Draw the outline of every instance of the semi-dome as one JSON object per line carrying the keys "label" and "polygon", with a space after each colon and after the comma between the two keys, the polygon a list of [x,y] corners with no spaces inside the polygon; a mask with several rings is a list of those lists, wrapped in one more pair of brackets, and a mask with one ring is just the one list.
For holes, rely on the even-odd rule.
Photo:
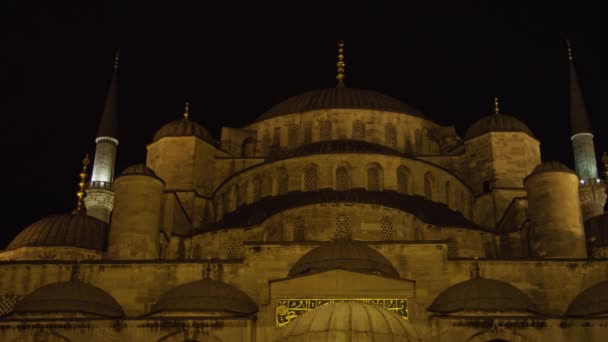
{"label": "semi-dome", "polygon": [[184,118],[167,123],[156,132],[153,138],[153,143],[165,137],[177,137],[192,136],[197,137],[213,145],[217,145],[217,142],[209,131],[204,127],[195,121]]}
{"label": "semi-dome", "polygon": [[536,166],[533,170],[531,174],[534,174],[546,172],[564,172],[568,173],[577,174],[576,173],[565,165],[560,162],[556,161],[546,161]]}
{"label": "semi-dome", "polygon": [[320,341],[318,342],[331,341],[421,341],[416,331],[407,320],[395,313],[373,304],[357,301],[344,301],[325,304],[303,314],[284,327],[275,341],[279,342]]}
{"label": "semi-dome", "polygon": [[528,312],[532,313],[536,312],[535,308],[530,298],[519,289],[505,282],[498,280],[475,277],[475,278],[459,283],[450,287],[445,290],[436,298],[428,309],[428,311],[443,314],[464,311],[508,312]]}
{"label": "semi-dome", "polygon": [[377,110],[408,114],[416,116],[423,117],[422,114],[410,106],[394,98],[375,91],[355,88],[343,87],[335,87],[316,90],[303,93],[289,98],[279,103],[268,110],[257,119],[259,121],[288,114],[323,109],[334,109],[338,108],[349,109],[360,109]]}
{"label": "semi-dome", "polygon": [[241,315],[249,315],[258,311],[257,306],[247,294],[241,290],[229,284],[214,280],[208,279],[203,279],[178,286],[172,289],[161,297],[161,299],[152,307],[151,314],[173,312],[218,312]]}
{"label": "semi-dome", "polygon": [[354,241],[339,241],[323,244],[313,249],[300,258],[292,268],[289,273],[289,277],[335,269],[340,269],[377,274],[392,277],[399,277],[399,274],[390,262],[380,253],[374,249],[363,243]]}
{"label": "semi-dome", "polygon": [[24,247],[76,247],[101,251],[106,250],[108,235],[108,224],[96,218],[87,215],[83,212],[77,211],[70,214],[53,215],[42,219],[30,225],[18,234],[7,247],[8,250]]}
{"label": "semi-dome", "polygon": [[568,307],[566,313],[567,316],[576,317],[581,317],[599,315],[608,314],[608,281],[603,281],[586,289],[573,300]]}
{"label": "semi-dome", "polygon": [[534,136],[529,128],[521,121],[514,116],[503,114],[491,114],[480,119],[471,126],[467,131],[465,135],[465,140],[468,140],[490,132],[522,132],[534,138]]}
{"label": "semi-dome", "polygon": [[124,311],[118,302],[109,294],[103,290],[91,285],[75,279],[65,282],[60,282],[47,285],[39,288],[25,297],[15,305],[13,313],[18,314],[75,313],[88,314],[106,317],[124,317]]}

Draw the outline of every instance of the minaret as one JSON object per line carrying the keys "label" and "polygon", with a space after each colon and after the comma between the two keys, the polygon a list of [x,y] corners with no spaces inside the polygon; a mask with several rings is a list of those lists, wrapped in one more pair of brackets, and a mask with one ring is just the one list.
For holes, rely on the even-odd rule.
{"label": "minaret", "polygon": [[114,172],[116,155],[116,151],[118,143],[117,134],[117,83],[118,61],[119,56],[117,52],[115,57],[112,76],[106,98],[104,109],[102,113],[97,136],[95,140],[96,144],[92,175],[85,199],[85,204],[88,215],[95,217],[107,223],[109,223],[114,201],[114,194],[112,190],[112,185],[114,178]]}
{"label": "minaret", "polygon": [[572,50],[569,41],[567,41],[570,75],[570,116],[571,130],[572,134],[571,139],[573,148],[576,173],[580,181],[579,191],[582,211],[583,216],[583,220],[602,214],[606,198],[604,187],[600,182],[598,175],[597,164],[593,140],[593,135],[582,93],[573,62]]}

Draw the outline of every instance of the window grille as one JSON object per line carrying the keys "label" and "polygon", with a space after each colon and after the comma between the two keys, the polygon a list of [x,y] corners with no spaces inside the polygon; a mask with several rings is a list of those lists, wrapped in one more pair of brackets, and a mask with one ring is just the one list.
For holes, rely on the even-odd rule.
{"label": "window grille", "polygon": [[294,125],[290,125],[288,128],[288,148],[292,149],[296,147],[297,147],[299,140],[299,133],[298,126]]}
{"label": "window grille", "polygon": [[319,124],[319,140],[323,141],[324,140],[331,140],[332,138],[332,123],[333,122],[325,120],[327,121],[320,121]]}
{"label": "window grille", "polygon": [[335,173],[336,181],[336,190],[344,191],[345,190],[349,190],[351,186],[350,174],[349,169],[343,166],[341,166],[336,169]]}
{"label": "window grille", "polygon": [[304,190],[307,191],[317,191],[319,187],[318,180],[318,173],[317,169],[313,166],[309,166],[311,167],[306,168],[304,174]]}
{"label": "window grille", "polygon": [[408,172],[405,167],[401,166],[400,166],[397,171],[397,189],[398,193],[405,194],[409,193],[408,192]]}
{"label": "window grille", "polygon": [[232,259],[238,259],[243,258],[244,254],[244,246],[242,241],[238,240],[231,240],[226,243],[226,252],[227,258]]}
{"label": "window grille", "polygon": [[396,147],[397,143],[397,131],[395,126],[391,123],[387,123],[385,126],[385,140],[387,145],[392,147]]}
{"label": "window grille", "polygon": [[367,170],[367,190],[372,191],[379,191],[381,190],[380,179],[380,173],[378,168],[374,166],[375,167],[369,167]]}
{"label": "window grille", "polygon": [[393,223],[390,217],[385,216],[381,219],[380,226],[380,234],[381,240],[386,241],[390,241],[394,240],[394,235],[395,235]]}
{"label": "window grille", "polygon": [[448,247],[448,251],[447,254],[449,258],[454,258],[458,257],[458,248],[456,240],[452,239],[448,239],[447,243]]}
{"label": "window grille", "polygon": [[335,240],[351,240],[352,238],[352,233],[351,222],[349,217],[345,215],[341,215],[336,218],[336,227]]}
{"label": "window grille", "polygon": [[6,294],[0,295],[0,316],[6,315],[7,314],[11,312],[14,308],[16,304],[20,299],[20,297],[15,295],[11,293]]}
{"label": "window grille", "polygon": [[191,259],[201,259],[201,250],[199,245],[195,245],[192,250],[191,255]]}
{"label": "window grille", "polygon": [[303,217],[296,217],[293,223],[292,232],[293,241],[304,241],[305,239],[305,221]]}
{"label": "window grille", "polygon": [[366,136],[365,133],[365,125],[362,121],[358,120],[353,122],[352,127],[352,139],[359,140],[364,140]]}

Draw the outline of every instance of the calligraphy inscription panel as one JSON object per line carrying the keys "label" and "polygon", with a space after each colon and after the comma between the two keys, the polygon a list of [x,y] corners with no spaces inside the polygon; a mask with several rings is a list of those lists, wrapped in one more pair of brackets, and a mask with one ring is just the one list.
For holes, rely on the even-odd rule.
{"label": "calligraphy inscription panel", "polygon": [[407,320],[408,316],[407,299],[399,298],[400,299],[390,298],[391,299],[384,298],[380,299],[358,298],[348,299],[350,298],[342,298],[340,299],[277,299],[276,312],[276,326],[279,327],[285,326],[288,324],[300,315],[306,312],[314,309],[322,305],[335,302],[352,301],[358,301],[375,304],[388,310],[396,313]]}

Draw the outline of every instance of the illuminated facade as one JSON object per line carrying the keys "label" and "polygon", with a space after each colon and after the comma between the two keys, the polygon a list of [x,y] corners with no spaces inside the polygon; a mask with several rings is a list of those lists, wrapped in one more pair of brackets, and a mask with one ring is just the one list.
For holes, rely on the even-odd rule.
{"label": "illuminated facade", "polygon": [[187,104],[183,117],[160,127],[147,147],[146,165],[133,165],[114,177],[114,163],[117,151],[116,118],[117,64],[114,72],[96,143],[92,176],[74,212],[45,218],[24,229],[0,254],[0,341],[343,341],[601,341],[608,333],[607,219],[602,210],[606,199],[604,181],[598,179],[592,133],[578,123],[587,121],[579,85],[571,62],[572,118],[576,173],[558,162],[542,162],[538,140],[523,122],[498,110],[480,119],[461,138],[453,126],[442,126],[397,99],[372,91],[345,86],[343,47],[339,46],[337,87],[312,91],[286,99],[241,128],[223,127],[219,140],[195,120]]}

